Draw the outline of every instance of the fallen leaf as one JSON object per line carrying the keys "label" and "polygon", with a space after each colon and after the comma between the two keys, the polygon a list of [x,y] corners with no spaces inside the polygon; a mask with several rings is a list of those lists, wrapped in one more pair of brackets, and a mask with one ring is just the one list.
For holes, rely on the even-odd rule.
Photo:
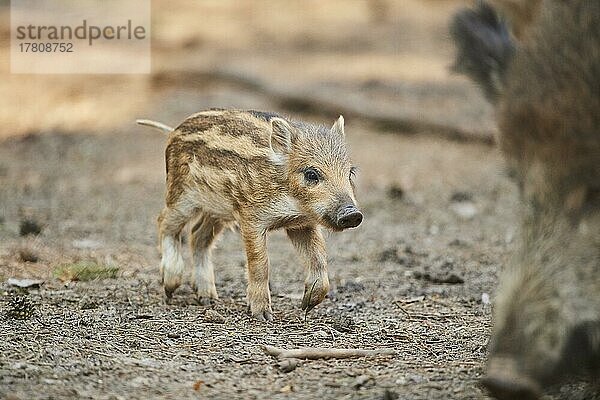
{"label": "fallen leaf", "polygon": [[194,383],[193,388],[195,391],[199,391],[204,383],[204,381],[202,380],[198,380]]}
{"label": "fallen leaf", "polygon": [[293,385],[289,384],[280,389],[280,392],[283,393],[289,393],[294,391]]}

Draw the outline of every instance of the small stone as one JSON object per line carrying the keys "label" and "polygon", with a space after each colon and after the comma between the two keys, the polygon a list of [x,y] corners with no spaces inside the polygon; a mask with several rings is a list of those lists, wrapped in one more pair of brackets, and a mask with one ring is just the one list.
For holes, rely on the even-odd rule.
{"label": "small stone", "polygon": [[342,333],[346,333],[354,331],[355,327],[355,324],[353,319],[349,316],[345,316],[337,318],[333,321],[332,327],[337,331]]}
{"label": "small stone", "polygon": [[415,374],[408,374],[407,377],[408,381],[413,383],[417,383],[417,384],[421,383],[425,381],[425,379],[423,376]]}
{"label": "small stone", "polygon": [[353,386],[353,388],[357,390],[361,388],[366,386],[370,386],[374,385],[374,381],[373,381],[372,377],[371,377],[367,375],[359,375],[355,380]]}
{"label": "small stone", "polygon": [[408,378],[403,377],[399,377],[401,378],[396,379],[395,384],[398,385],[403,386],[408,384],[409,383],[407,379]]}
{"label": "small stone", "polygon": [[491,302],[489,294],[484,292],[481,296],[481,301],[484,306],[488,306],[492,303]]}
{"label": "small stone", "polygon": [[210,309],[207,309],[204,315],[204,318],[205,322],[212,323],[220,324],[225,323],[226,319],[221,314],[214,310]]}
{"label": "small stone", "polygon": [[475,204],[471,202],[461,202],[457,203],[453,203],[450,207],[453,212],[458,216],[463,219],[467,220],[471,219],[478,214],[478,210]]}
{"label": "small stone", "polygon": [[279,362],[278,365],[279,369],[284,373],[288,373],[294,370],[298,365],[298,360],[289,358],[291,359],[285,359]]}
{"label": "small stone", "polygon": [[421,296],[417,296],[409,298],[403,301],[404,304],[408,304],[420,302],[424,300],[426,296],[422,295]]}
{"label": "small stone", "polygon": [[43,280],[35,279],[22,279],[10,278],[6,281],[9,286],[13,286],[21,288],[39,288],[40,285],[44,283],[44,281]]}
{"label": "small stone", "polygon": [[294,387],[290,384],[288,384],[280,389],[280,392],[283,393],[289,393],[294,392]]}

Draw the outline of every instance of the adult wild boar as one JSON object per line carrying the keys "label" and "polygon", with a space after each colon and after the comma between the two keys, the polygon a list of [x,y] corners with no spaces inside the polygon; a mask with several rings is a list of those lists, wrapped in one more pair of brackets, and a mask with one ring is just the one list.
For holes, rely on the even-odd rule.
{"label": "adult wild boar", "polygon": [[522,200],[521,235],[513,258],[502,274],[497,292],[489,359],[484,383],[494,396],[503,399],[537,399],[548,386],[570,377],[586,375],[597,382],[600,378],[600,2],[595,0],[496,0],[491,2],[505,12],[516,30],[512,36],[491,6],[481,3],[477,9],[461,11],[453,21],[452,32],[459,49],[456,68],[470,76],[483,87],[488,98],[495,103],[500,131],[499,144],[519,186]]}

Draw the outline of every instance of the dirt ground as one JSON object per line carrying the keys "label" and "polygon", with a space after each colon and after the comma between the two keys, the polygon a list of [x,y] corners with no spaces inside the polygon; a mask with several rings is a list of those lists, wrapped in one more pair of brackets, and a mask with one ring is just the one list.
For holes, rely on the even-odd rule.
{"label": "dirt ground", "polygon": [[[0,204],[0,399],[79,398],[108,399],[169,398],[485,399],[478,382],[485,362],[494,290],[498,275],[516,239],[517,191],[506,175],[501,156],[491,143],[492,115],[474,86],[447,71],[453,52],[445,32],[447,20],[460,1],[313,1],[289,1],[283,14],[279,2],[154,2],[153,74],[147,76],[87,77],[16,76],[4,70],[0,86]],[[358,229],[327,235],[331,291],[328,298],[307,316],[300,310],[304,273],[291,245],[280,231],[270,235],[271,283],[275,321],[271,323],[256,322],[245,313],[245,257],[238,232],[226,232],[214,253],[219,301],[210,306],[197,305],[189,285],[178,289],[171,304],[166,304],[158,279],[155,219],[164,202],[164,135],[132,125],[135,117],[151,117],[174,125],[188,114],[209,107],[271,109],[311,121],[333,123],[336,109],[348,110],[346,132],[354,161],[359,167],[357,194],[366,219]],[[262,344],[286,348],[313,347],[393,349],[396,355],[342,360],[301,361],[295,369],[286,373],[274,358],[262,352]],[[82,261],[118,268],[117,275],[106,279],[70,280],[56,273],[63,266]],[[38,278],[44,281],[40,288],[20,289],[8,284],[8,278]],[[13,301],[26,297],[32,316],[22,319],[10,315]],[[24,220],[40,226],[40,234],[20,235]],[[371,120],[364,107],[388,113]],[[311,94],[329,97],[326,109]],[[289,102],[288,94],[301,93],[302,102]],[[469,140],[457,140],[455,132],[468,132]],[[574,398],[573,388],[554,397]],[[246,82],[270,82],[268,88]],[[6,56],[6,35],[0,53]],[[200,25],[194,15],[204,16]]]}
{"label": "dirt ground", "polygon": [[[195,304],[190,288],[180,289],[171,305],[165,305],[157,274],[154,218],[161,205],[163,189],[162,154],[164,139],[160,134],[124,133],[117,136],[48,135],[6,140],[0,149],[3,171],[2,202],[5,206],[2,254],[2,278],[23,276],[47,279],[41,289],[28,292],[37,309],[34,317],[25,321],[3,321],[2,354],[6,357],[1,374],[4,389],[23,398],[51,396],[132,397],[160,396],[222,398],[239,394],[259,398],[284,397],[311,398],[320,393],[329,398],[351,397],[380,398],[387,390],[406,398],[481,397],[476,381],[481,372],[490,322],[490,308],[481,302],[482,293],[492,293],[497,273],[513,233],[515,195],[512,185],[503,177],[498,156],[491,146],[444,141],[426,136],[416,138],[381,134],[351,123],[347,127],[351,149],[361,170],[358,192],[366,219],[359,229],[328,236],[330,271],[333,289],[328,299],[305,318],[299,307],[303,288],[302,268],[284,234],[272,233],[271,250],[274,323],[257,323],[245,314],[244,254],[237,232],[227,232],[215,253],[220,301],[209,309]],[[260,350],[261,343],[288,348],[307,346],[377,348],[393,348],[397,356],[337,361],[306,361],[291,373],[281,373],[274,360]],[[55,265],[88,258],[120,267],[119,278],[64,284],[50,275]],[[18,237],[18,205],[34,211],[45,227],[38,237]],[[37,263],[19,262],[19,248],[30,248],[41,257]],[[453,273],[465,281],[461,284],[434,284],[426,276],[443,278]],[[478,213],[469,220],[455,213],[460,204],[472,204]],[[225,320],[216,324],[208,310],[215,310]],[[409,187],[401,197],[389,188]],[[4,285],[5,300],[16,291]],[[197,392],[192,388],[196,380],[205,382]],[[21,160],[44,160],[25,164]]]}

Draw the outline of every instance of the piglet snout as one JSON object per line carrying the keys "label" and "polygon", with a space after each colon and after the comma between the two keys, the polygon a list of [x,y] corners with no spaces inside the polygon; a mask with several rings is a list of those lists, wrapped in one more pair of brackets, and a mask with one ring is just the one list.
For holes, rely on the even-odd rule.
{"label": "piglet snout", "polygon": [[336,217],[336,222],[337,226],[341,229],[352,228],[359,226],[361,224],[363,217],[362,213],[353,205],[349,205],[339,210]]}

